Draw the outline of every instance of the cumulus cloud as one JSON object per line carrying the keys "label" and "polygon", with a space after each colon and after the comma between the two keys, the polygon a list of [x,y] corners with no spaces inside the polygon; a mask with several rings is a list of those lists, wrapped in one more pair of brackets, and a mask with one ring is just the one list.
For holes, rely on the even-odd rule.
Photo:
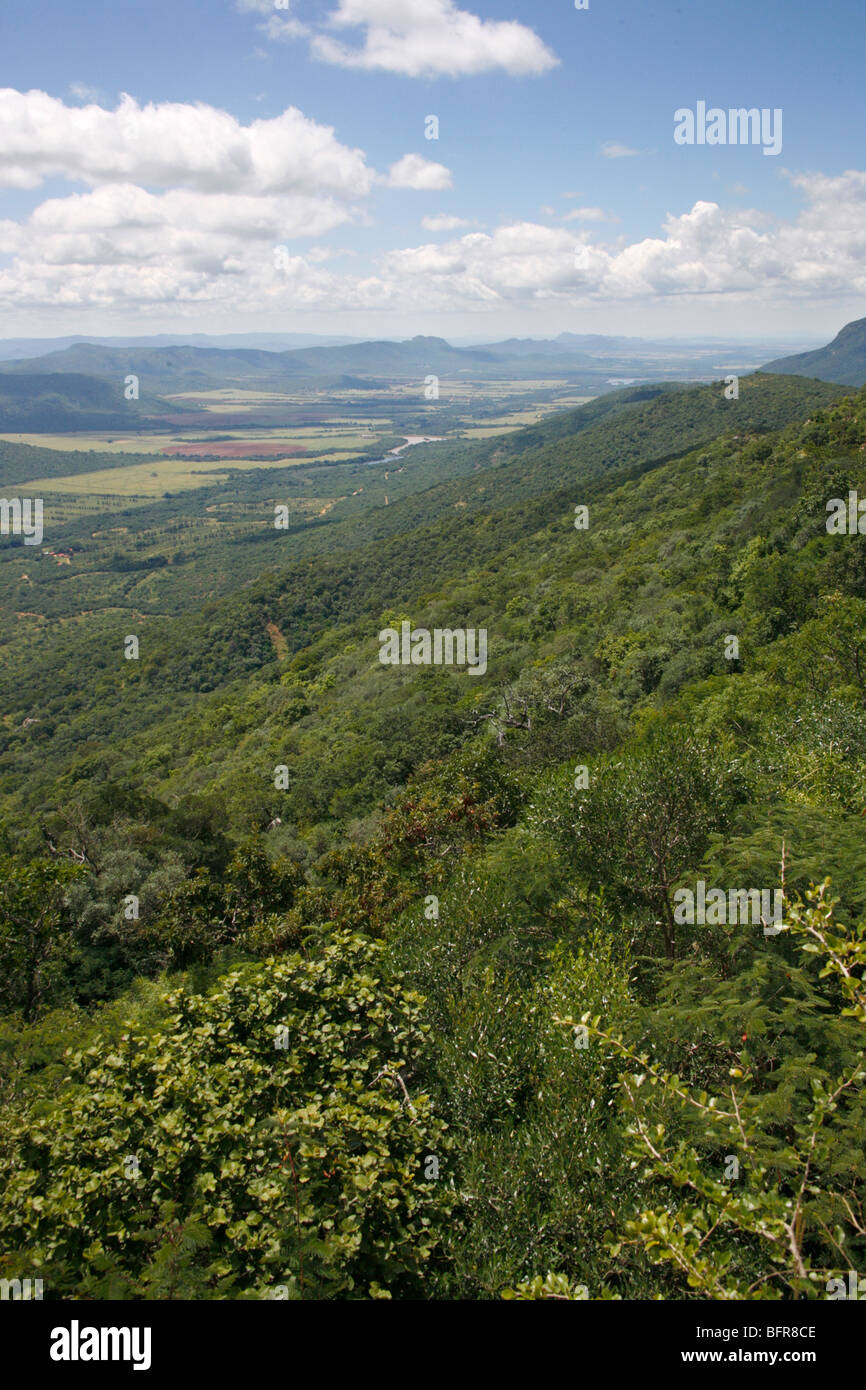
{"label": "cumulus cloud", "polygon": [[387,180],[390,187],[411,189],[421,191],[435,191],[452,188],[451,172],[444,165],[432,162],[417,154],[408,154],[391,166]]}
{"label": "cumulus cloud", "polygon": [[574,250],[574,237],[564,230],[535,223],[521,222],[499,228],[491,234],[474,232],[448,243],[433,243],[391,252],[384,261],[385,277],[398,283],[423,282],[432,303],[441,308],[448,301],[521,299],[558,289],[565,292],[575,276],[571,266]]}
{"label": "cumulus cloud", "polygon": [[[390,72],[411,77],[464,76],[499,70],[514,76],[539,76],[558,64],[558,58],[530,27],[518,22],[488,20],[458,7],[454,0],[342,0],[311,38],[312,55],[323,62],[350,68]],[[309,30],[292,17],[279,17],[271,10],[263,28],[271,39],[294,38]],[[326,30],[363,30],[360,44],[345,43]],[[267,14],[266,0],[239,0],[239,8]]]}
{"label": "cumulus cloud", "polygon": [[181,237],[197,235],[240,239],[253,242],[276,237],[318,236],[350,220],[351,211],[338,200],[299,195],[258,197],[239,195],[212,195],[205,198],[185,190],[172,190],[156,195],[138,185],[109,185],[91,193],[45,200],[21,228],[22,237],[79,238],[110,236],[119,240],[140,235],[153,243],[153,255],[160,255],[159,239],[172,232]]}
{"label": "cumulus cloud", "polygon": [[312,247],[306,255],[293,254],[288,243],[296,236],[312,237],[347,219],[347,209],[335,201],[329,218],[322,201],[301,198],[204,197],[180,189],[156,195],[130,185],[117,185],[68,198],[47,200],[22,224],[0,221],[0,252],[13,256],[12,263],[0,269],[0,307],[97,309],[146,315],[169,309],[180,314],[218,307],[237,314],[331,302],[364,307],[372,290],[360,278],[324,271],[322,262],[342,253],[333,248]]}
{"label": "cumulus cloud", "polygon": [[837,177],[812,174],[790,176],[808,204],[796,220],[773,222],[755,210],[725,209],[713,202],[699,201],[686,213],[666,217],[661,236],[607,245],[594,242],[588,229],[578,233],[531,223],[517,223],[488,233],[473,233],[451,241],[395,251],[385,260],[386,277],[398,284],[423,284],[433,307],[456,306],[468,298],[504,301],[559,299],[576,304],[597,300],[628,300],[669,296],[826,297],[866,294],[866,172],[850,171]]}
{"label": "cumulus cloud", "polygon": [[[367,215],[362,203],[377,186],[425,190],[451,187],[450,171],[417,155],[407,155],[381,175],[367,164],[363,151],[340,144],[333,131],[291,108],[275,118],[243,125],[227,113],[206,105],[166,104],[143,106],[125,95],[115,110],[68,106],[43,92],[0,91],[0,186],[30,188],[57,174],[89,189],[42,201],[26,219],[0,221],[0,254],[12,260],[0,272],[0,305],[116,308],[229,301],[254,307],[257,296],[284,298],[289,289],[304,304],[320,295],[365,303],[374,287],[323,273],[321,247],[304,259],[293,256],[275,280],[274,248],[299,239],[310,240]],[[302,266],[310,278],[300,290]],[[387,286],[374,291],[387,300]]]}
{"label": "cumulus cloud", "polygon": [[0,186],[31,188],[56,175],[93,185],[131,180],[146,186],[181,187],[208,193],[270,194],[317,191],[351,199],[367,195],[375,179],[362,151],[341,144],[330,127],[320,125],[292,106],[277,117],[243,126],[229,113],[201,103],[164,103],[143,105],[125,94],[114,111],[93,104],[73,108],[42,91],[21,92],[0,88]]}
{"label": "cumulus cloud", "polygon": [[866,295],[866,172],[850,171],[840,175],[788,174],[804,209],[793,219],[770,218],[762,212],[703,200],[666,218],[656,236],[601,240],[595,217],[553,227],[523,220],[488,231],[464,230],[463,220],[443,213],[426,218],[426,231],[447,233],[444,238],[389,250],[370,270],[357,261],[349,273],[324,262],[345,252],[319,246],[301,255],[295,239],[318,237],[364,214],[352,200],[324,191],[201,193],[194,188],[150,189],[122,180],[46,200],[25,219],[0,221],[0,310],[87,309],[148,314],[271,313],[310,308],[338,311],[396,309],[405,314],[555,303],[575,307],[601,302],[653,300],[668,297],[726,296],[741,303]]}

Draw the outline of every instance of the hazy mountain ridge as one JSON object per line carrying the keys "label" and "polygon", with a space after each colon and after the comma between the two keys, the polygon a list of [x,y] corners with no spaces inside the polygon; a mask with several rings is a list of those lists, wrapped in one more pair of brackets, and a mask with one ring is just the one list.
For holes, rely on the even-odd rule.
{"label": "hazy mountain ridge", "polygon": [[132,343],[126,347],[81,341],[40,356],[0,362],[0,375],[26,373],[79,373],[119,380],[132,371],[158,395],[233,386],[265,390],[283,389],[302,383],[339,389],[347,378],[419,382],[419,387],[428,376],[503,379],[579,378],[591,384],[593,392],[610,390],[609,374],[626,374],[640,380],[711,378],[728,358],[736,371],[739,362],[756,360],[754,347],[734,344],[664,344],[626,338],[563,333],[551,340],[513,339],[487,345],[456,347],[440,337],[419,335],[403,342],[383,339],[273,351],[260,347],[197,345],[182,341],[160,346]]}
{"label": "hazy mountain ridge", "polygon": [[214,334],[191,332],[186,334],[172,333],[145,335],[92,335],[82,334],[43,338],[13,337],[0,339],[0,362],[45,356],[75,346],[87,344],[112,348],[151,348],[187,345],[216,348],[248,348],[272,351],[285,351],[317,346],[338,346],[364,340],[346,335],[264,332]]}
{"label": "hazy mountain ridge", "polygon": [[162,414],[182,410],[183,406],[171,405],[146,390],[136,399],[126,400],[123,378],[116,384],[98,376],[71,371],[67,373],[34,372],[0,373],[0,431],[11,433],[120,429],[127,431],[156,423]]}
{"label": "hazy mountain ridge", "polygon": [[866,318],[847,323],[832,341],[823,348],[770,361],[762,369],[767,372],[812,377],[858,388],[866,383]]}

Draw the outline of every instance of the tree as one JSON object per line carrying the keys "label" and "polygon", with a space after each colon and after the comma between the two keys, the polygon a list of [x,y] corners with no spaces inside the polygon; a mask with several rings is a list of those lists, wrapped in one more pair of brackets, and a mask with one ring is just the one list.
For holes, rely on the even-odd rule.
{"label": "tree", "polygon": [[696,865],[712,831],[724,827],[739,793],[736,773],[708,746],[675,731],[659,736],[649,747],[594,762],[587,787],[575,789],[570,781],[563,787],[562,777],[553,796],[544,788],[538,799],[537,822],[554,833],[567,858],[586,879],[592,890],[606,886],[628,904],[636,897],[652,910],[663,933],[665,953],[672,959],[676,953],[676,930],[673,912],[673,889],[684,872]]}
{"label": "tree", "polygon": [[824,596],[818,616],[805,623],[797,632],[773,648],[766,659],[768,666],[777,678],[789,680],[792,674],[805,684],[820,691],[842,687],[850,690],[861,706],[866,705],[866,600],[835,593]]}
{"label": "tree", "polygon": [[[172,1014],[154,1030],[131,1024],[119,1043],[104,1037],[69,1058],[69,1087],[53,1102],[47,1097],[10,1109],[0,1163],[4,1191],[0,1246],[33,1269],[43,1270],[55,1294],[94,1297],[170,1296],[340,1298],[419,1296],[438,1245],[437,1213],[448,1214],[447,1149],[442,1124],[412,1082],[429,1040],[419,1021],[418,998],[381,975],[381,945],[341,933],[313,960],[297,955],[234,969],[205,996],[178,990],[166,1000]],[[441,1180],[429,1178],[431,1156]]]}
{"label": "tree", "polygon": [[67,898],[68,886],[85,872],[80,866],[41,860],[27,861],[8,855],[0,861],[0,1003],[5,1010],[21,1009],[24,1019],[30,1022],[43,1009],[56,1001],[63,988],[63,978],[76,954],[72,919]]}
{"label": "tree", "polygon": [[[670,1264],[697,1295],[717,1299],[819,1297],[831,1292],[839,1274],[860,1267],[866,1254],[866,1169],[861,1142],[866,1111],[866,1052],[852,1046],[844,1068],[833,1077],[812,1058],[809,1101],[801,1112],[781,1070],[774,1089],[760,1088],[748,1055],[735,1060],[726,1094],[711,1097],[666,1071],[585,1016],[584,1025],[624,1061],[640,1068],[625,1074],[620,1083],[634,1157],[667,1192],[665,1203],[638,1212],[611,1248],[612,1256],[629,1243],[643,1249],[655,1264]],[[821,967],[820,978],[829,979],[839,1017],[866,1024],[866,926],[841,931],[836,923],[827,881],[788,907],[784,928]],[[722,1176],[722,1158],[730,1164]],[[558,1022],[572,1027],[571,1017]]]}

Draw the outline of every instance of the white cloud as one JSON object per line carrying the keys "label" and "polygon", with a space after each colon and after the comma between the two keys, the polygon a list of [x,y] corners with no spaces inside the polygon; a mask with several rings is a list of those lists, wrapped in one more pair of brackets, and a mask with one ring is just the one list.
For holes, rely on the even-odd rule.
{"label": "white cloud", "polygon": [[204,104],[164,103],[142,106],[125,94],[114,112],[93,104],[74,108],[41,91],[21,92],[0,88],[0,185],[30,189],[57,174],[93,185],[130,181],[153,187],[183,187],[202,192],[269,194],[316,191],[350,199],[367,195],[375,179],[362,151],[340,144],[332,128],[318,124],[291,106],[278,117],[242,125],[229,113]]}
{"label": "white cloud", "polygon": [[602,146],[601,153],[605,158],[612,159],[634,157],[639,155],[640,151],[624,145],[613,142],[607,142]]}
{"label": "white cloud", "polygon": [[[337,8],[326,15],[315,30],[284,11],[276,11],[272,0],[236,0],[236,9],[263,16],[259,27],[271,41],[289,41],[308,35],[312,55],[321,61],[343,67],[390,72],[411,77],[464,76],[501,69],[513,76],[539,75],[558,65],[559,59],[531,28],[516,21],[487,20],[459,8],[455,0],[338,0]],[[361,46],[352,46],[333,37],[333,30],[363,29]]]}
{"label": "white cloud", "polygon": [[[253,306],[258,296],[283,302],[289,291],[306,304],[319,295],[366,302],[373,284],[324,274],[322,247],[289,261],[291,269],[275,277],[274,246],[316,238],[367,215],[362,204],[376,186],[441,190],[451,186],[450,171],[415,154],[396,161],[388,174],[376,174],[361,151],[340,144],[334,133],[291,108],[278,117],[242,125],[227,113],[205,105],[166,104],[143,107],[127,96],[113,112],[96,106],[72,107],[44,93],[0,90],[0,186],[33,187],[56,174],[91,188],[41,202],[26,219],[0,221],[0,253],[13,259],[0,271],[0,306],[135,307],[144,313],[158,304],[224,303]],[[375,291],[387,299],[387,286]]]}
{"label": "white cloud", "polygon": [[434,232],[440,232],[451,231],[471,225],[470,220],[446,214],[438,214],[430,216],[425,216],[422,220],[422,224],[425,229]]}
{"label": "white cloud", "polygon": [[[592,218],[581,227],[519,222],[487,232],[476,230],[387,252],[372,273],[357,263],[354,274],[332,268],[330,248],[317,246],[303,255],[290,243],[301,237],[315,238],[364,214],[355,201],[321,191],[281,193],[202,193],[189,187],[152,191],[125,180],[43,202],[25,221],[0,220],[0,253],[11,259],[0,268],[0,311],[70,310],[70,324],[85,310],[155,316],[169,312],[192,319],[206,311],[235,317],[309,309],[339,312],[397,310],[409,317],[426,312],[584,305],[726,297],[734,305],[866,296],[866,172],[850,171],[836,177],[812,173],[787,176],[804,203],[796,219],[772,219],[759,211],[699,201],[688,211],[667,216],[657,236],[600,243]],[[427,231],[458,232],[447,213],[427,217]],[[289,247],[277,268],[274,247]]]}
{"label": "white cloud", "polygon": [[156,195],[130,185],[116,185],[72,197],[45,201],[22,226],[10,221],[0,222],[0,251],[15,256],[12,264],[0,269],[0,307],[119,310],[145,314],[167,309],[180,312],[222,305],[228,313],[255,312],[265,306],[311,305],[323,300],[363,304],[369,291],[353,278],[324,272],[320,263],[343,252],[316,246],[305,256],[289,254],[285,266],[274,253],[294,237],[313,237],[346,220],[349,214],[344,205],[305,197],[271,198],[204,196],[179,189]]}
{"label": "white cloud", "polygon": [[47,200],[32,212],[26,227],[37,236],[98,235],[104,232],[119,235],[142,232],[149,236],[155,230],[173,231],[181,237],[198,233],[255,241],[281,234],[283,238],[300,236],[315,237],[351,219],[351,210],[338,200],[302,195],[255,197],[247,195],[199,195],[179,188],[156,195],[134,185],[109,185],[89,193]]}
{"label": "white cloud", "polygon": [[564,216],[564,221],[580,220],[581,221],[602,221],[606,220],[606,216],[602,208],[596,207],[589,206],[574,209]]}
{"label": "white cloud", "polygon": [[759,299],[770,295],[778,298],[843,297],[866,294],[866,172],[852,171],[834,178],[815,174],[790,176],[808,204],[797,220],[772,222],[757,210],[723,209],[717,203],[700,201],[687,213],[667,216],[662,235],[610,246],[593,243],[589,230],[577,233],[528,222],[500,228],[491,234],[473,233],[453,241],[400,250],[385,259],[386,276],[396,283],[422,285],[431,307],[457,307],[468,298],[516,302],[557,298],[569,303],[679,296],[721,295]]}
{"label": "white cloud", "polygon": [[574,276],[571,266],[574,248],[573,233],[532,223],[517,223],[499,228],[491,234],[475,232],[448,243],[435,243],[392,252],[384,259],[385,277],[398,283],[423,282],[426,294],[438,308],[450,301],[520,299],[558,288],[565,290]]}
{"label": "white cloud", "polygon": [[418,154],[407,154],[391,166],[387,180],[388,186],[423,191],[437,191],[452,188],[452,176],[446,166],[427,160]]}
{"label": "white cloud", "polygon": [[532,29],[516,21],[485,20],[468,11],[459,9],[454,0],[341,0],[326,22],[331,29],[363,28],[363,45],[354,48],[322,32],[311,38],[312,54],[322,61],[346,67],[387,71],[412,77],[431,76],[465,76],[501,69],[513,76],[540,75],[558,64],[558,59]]}

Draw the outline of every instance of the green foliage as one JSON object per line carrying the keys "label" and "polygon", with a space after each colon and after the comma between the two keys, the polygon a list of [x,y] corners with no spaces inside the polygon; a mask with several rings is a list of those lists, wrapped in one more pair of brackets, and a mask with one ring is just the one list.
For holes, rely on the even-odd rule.
{"label": "green foliage", "polygon": [[502,1298],[506,1300],[521,1301],[551,1300],[558,1301],[579,1301],[588,1299],[588,1294],[585,1286],[571,1284],[565,1276],[549,1273],[543,1277],[539,1275],[530,1280],[521,1282],[513,1289],[503,1290]]}
{"label": "green foliage", "polygon": [[41,860],[25,861],[8,856],[0,860],[0,954],[3,964],[0,974],[0,1007],[7,1011],[20,1010],[25,1020],[30,1021],[55,998],[58,983],[66,973],[76,954],[68,896],[69,885],[82,873],[81,867]]}
{"label": "green foliage", "polygon": [[[438,1220],[447,1210],[448,1147],[424,1092],[409,1090],[427,1045],[416,998],[381,974],[381,947],[343,933],[312,958],[293,956],[233,970],[205,996],[178,990],[166,1001],[171,1015],[151,1034],[132,1026],[117,1040],[98,1041],[68,1058],[69,1084],[60,1095],[13,1108],[3,1142],[2,1248],[44,1273],[55,1295],[145,1297],[266,1297],[285,1284],[294,1298],[368,1297],[373,1284],[396,1295],[419,1296],[439,1241]],[[426,1156],[439,1157],[442,1181],[425,1180]]]}
{"label": "green foliage", "polygon": [[[611,1247],[618,1255],[625,1244],[639,1244],[654,1263],[673,1266],[691,1294],[718,1299],[820,1297],[837,1271],[857,1268],[866,1253],[866,1233],[862,1218],[866,1179],[861,1136],[866,1118],[866,1061],[860,1029],[848,1029],[843,1068],[831,1076],[817,1058],[828,1051],[813,1028],[810,1053],[785,1057],[772,1074],[753,1057],[753,1044],[735,1056],[725,1093],[710,1097],[605,1031],[587,1017],[583,1021],[625,1061],[641,1068],[622,1077],[621,1088],[634,1160],[666,1194],[664,1204],[640,1209]],[[839,986],[841,1018],[866,1022],[866,927],[840,932],[826,883],[789,907],[784,926],[806,955],[818,959],[821,979],[831,978]]]}
{"label": "green foliage", "polygon": [[287,917],[303,878],[298,866],[290,862],[271,862],[260,836],[250,836],[238,845],[220,880],[213,880],[205,868],[198,868],[192,877],[172,888],[163,901],[160,912],[146,938],[164,953],[165,965],[177,968],[211,960],[219,947],[238,940],[257,953],[271,945],[282,948],[299,940],[298,922],[291,923]]}
{"label": "green foliage", "polygon": [[575,786],[572,771],[542,789],[534,816],[537,824],[557,838],[567,859],[594,890],[605,884],[627,906],[635,897],[651,909],[661,930],[667,955],[676,955],[677,937],[671,891],[683,871],[698,860],[712,832],[726,825],[738,795],[738,769],[709,748],[675,730],[661,734],[648,746],[627,754],[600,759],[592,765],[587,788]]}
{"label": "green foliage", "polygon": [[[4,1272],[43,1270],[53,1292],[76,1298],[634,1298],[814,1296],[826,1271],[863,1259],[862,929],[866,911],[866,730],[862,673],[866,582],[863,539],[826,534],[826,497],[866,486],[866,394],[759,373],[728,403],[719,388],[636,387],[505,437],[438,447],[383,484],[359,463],[262,473],[201,494],[202,517],[174,503],[131,506],[102,529],[85,510],[63,521],[75,579],[47,553],[0,547],[2,679],[0,878],[0,1096],[4,1109]],[[788,900],[831,873],[838,901],[820,895],[772,939],[753,926],[675,924],[672,894],[684,883],[775,886],[780,862]],[[379,664],[376,633],[404,615],[418,625],[488,628],[489,674]],[[316,510],[279,538],[262,521],[276,487]],[[16,446],[0,446],[11,476],[43,464]],[[141,662],[122,662],[122,633],[143,633]],[[590,506],[590,529],[574,531],[575,501]],[[575,1030],[585,1014],[598,1023],[584,1049]]]}

